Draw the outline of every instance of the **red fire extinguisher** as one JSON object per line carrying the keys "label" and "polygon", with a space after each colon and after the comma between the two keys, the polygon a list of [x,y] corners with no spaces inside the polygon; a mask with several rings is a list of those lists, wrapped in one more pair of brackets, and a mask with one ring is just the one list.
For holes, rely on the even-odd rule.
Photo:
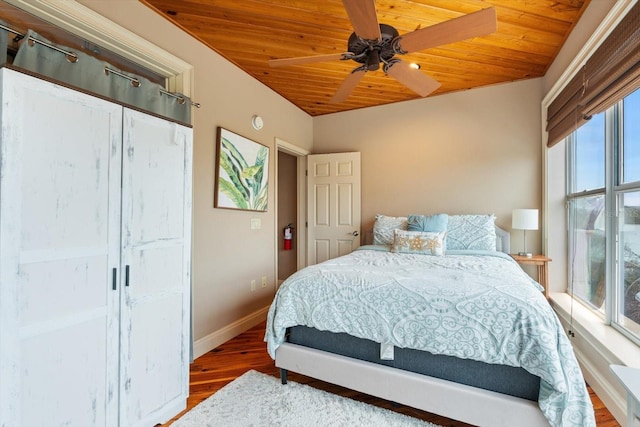
{"label": "red fire extinguisher", "polygon": [[291,224],[288,224],[284,229],[284,250],[288,250],[287,251],[292,249],[293,228]]}

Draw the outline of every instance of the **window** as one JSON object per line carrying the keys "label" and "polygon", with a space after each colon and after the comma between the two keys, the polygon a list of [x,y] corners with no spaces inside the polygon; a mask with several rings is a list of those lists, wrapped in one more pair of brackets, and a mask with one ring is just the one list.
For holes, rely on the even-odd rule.
{"label": "window", "polygon": [[569,227],[569,291],[573,296],[604,317],[607,321],[640,343],[640,90],[634,92],[605,112],[594,116],[584,125],[568,137],[567,200]]}
{"label": "window", "polygon": [[632,332],[634,336],[640,337],[640,89],[623,100],[620,106],[622,110],[622,132],[618,142],[619,150],[619,183],[614,187],[618,212],[617,236],[618,242],[617,253],[620,260],[618,268],[616,308],[613,320],[623,328]]}
{"label": "window", "polygon": [[605,114],[598,114],[572,134],[569,139],[570,155],[569,204],[569,222],[571,231],[569,243],[570,257],[570,292],[595,310],[603,311],[606,291],[605,280],[605,217],[604,213],[605,195]]}
{"label": "window", "polygon": [[574,137],[579,143],[574,144],[575,161],[574,174],[572,181],[572,192],[574,193],[597,189],[604,191],[605,181],[605,164],[604,160],[605,152],[605,127],[604,114],[598,114],[576,131]]}

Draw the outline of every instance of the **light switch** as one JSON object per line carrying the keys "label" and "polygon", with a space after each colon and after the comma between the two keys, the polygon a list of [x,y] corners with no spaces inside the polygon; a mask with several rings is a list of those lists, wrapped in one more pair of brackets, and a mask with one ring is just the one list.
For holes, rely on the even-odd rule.
{"label": "light switch", "polygon": [[261,219],[259,218],[252,218],[251,221],[251,228],[252,230],[256,230],[261,228]]}

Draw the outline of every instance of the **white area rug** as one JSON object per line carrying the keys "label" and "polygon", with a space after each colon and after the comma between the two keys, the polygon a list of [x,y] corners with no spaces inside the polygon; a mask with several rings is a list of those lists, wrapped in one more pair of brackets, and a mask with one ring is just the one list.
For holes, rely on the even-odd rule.
{"label": "white area rug", "polygon": [[374,427],[406,426],[437,427],[430,423],[388,410],[332,394],[290,381],[283,386],[279,379],[251,370],[224,387],[177,420],[171,427],[231,427],[248,426],[263,427],[284,426],[288,427],[335,426],[355,427],[359,426]]}

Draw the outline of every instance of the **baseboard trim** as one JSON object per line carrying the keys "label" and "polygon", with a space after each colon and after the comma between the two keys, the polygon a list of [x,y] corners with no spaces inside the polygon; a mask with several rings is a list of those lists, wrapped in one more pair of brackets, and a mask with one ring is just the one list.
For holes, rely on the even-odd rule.
{"label": "baseboard trim", "polygon": [[194,342],[194,358],[197,358],[210,351],[227,341],[233,338],[265,320],[269,309],[269,305],[240,319],[204,337],[199,339]]}

